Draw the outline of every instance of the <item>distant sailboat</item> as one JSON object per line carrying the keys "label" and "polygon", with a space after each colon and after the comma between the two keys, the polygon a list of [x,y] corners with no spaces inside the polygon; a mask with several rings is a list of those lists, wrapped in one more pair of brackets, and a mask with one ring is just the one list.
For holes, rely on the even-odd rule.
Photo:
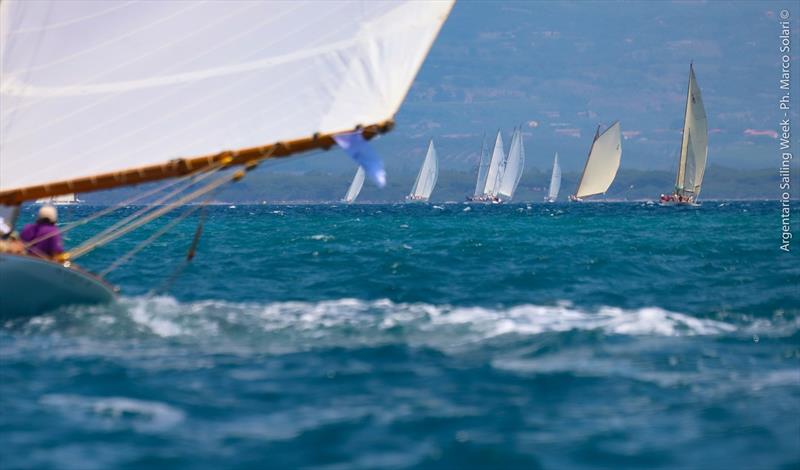
{"label": "distant sailboat", "polygon": [[478,170],[478,175],[474,192],[472,196],[467,198],[469,200],[478,200],[482,197],[485,188],[489,164],[489,160],[487,159],[486,148],[485,143],[486,145],[485,133],[482,141],[480,159]]}
{"label": "distant sailboat", "polygon": [[438,179],[438,157],[432,140],[431,139],[423,165],[420,169],[413,187],[410,194],[406,196],[406,200],[411,201],[428,201]]}
{"label": "distant sailboat", "polygon": [[74,193],[68,194],[48,197],[38,199],[34,202],[37,204],[67,205],[72,205],[84,202],[78,199]]}
{"label": "distant sailboat", "polygon": [[694,73],[693,67],[690,63],[690,68],[682,137],[682,141],[674,192],[669,196],[662,194],[660,199],[662,205],[696,204],[701,188],[707,161],[708,142],[707,119],[702,99],[701,92]]}
{"label": "distant sailboat", "polygon": [[502,201],[510,201],[516,191],[524,169],[525,158],[524,145],[523,143],[521,129],[516,129],[512,137],[511,147],[502,167],[502,171],[500,175],[498,187],[495,195]]}
{"label": "distant sailboat", "polygon": [[602,133],[599,132],[599,125],[595,135],[585,166],[575,193],[569,197],[571,201],[580,201],[586,197],[605,193],[615,179],[620,163],[622,150],[620,125],[618,120]]}
{"label": "distant sailboat", "polygon": [[357,171],[345,196],[343,201],[347,203],[353,203],[359,195],[364,183],[365,177],[365,172],[363,167],[359,166]]}
{"label": "distant sailboat", "polygon": [[553,202],[557,199],[561,184],[561,168],[558,161],[558,155],[556,152],[554,159],[553,167],[551,177],[548,195],[544,198],[548,202]]}
{"label": "distant sailboat", "polygon": [[500,201],[497,195],[497,191],[502,173],[505,160],[504,146],[501,131],[498,130],[494,147],[492,154],[485,171],[483,175],[480,168],[476,193],[476,195],[469,199],[474,202],[492,202],[499,203]]}

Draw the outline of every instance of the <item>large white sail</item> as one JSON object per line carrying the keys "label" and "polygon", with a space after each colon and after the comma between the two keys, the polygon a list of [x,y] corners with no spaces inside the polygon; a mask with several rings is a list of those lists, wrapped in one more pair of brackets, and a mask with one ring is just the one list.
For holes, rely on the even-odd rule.
{"label": "large white sail", "polygon": [[364,183],[365,177],[365,172],[363,167],[359,166],[357,171],[345,196],[344,202],[350,203],[354,202],[360,193]]}
{"label": "large white sail", "polygon": [[512,136],[512,140],[508,155],[503,166],[503,170],[497,190],[497,194],[507,200],[512,199],[521,178],[524,168],[525,157],[521,129],[517,129]]}
{"label": "large white sail", "polygon": [[700,89],[697,83],[693,68],[690,64],[690,70],[680,159],[678,173],[676,180],[676,193],[683,196],[692,196],[695,200],[700,192],[707,159],[708,141],[707,120]]}
{"label": "large white sail", "polygon": [[505,159],[502,136],[500,131],[498,131],[495,144],[490,162],[488,168],[486,176],[486,182],[484,187],[483,194],[489,196],[497,196],[497,188],[502,171],[502,165]]}
{"label": "large white sail", "polygon": [[487,175],[489,164],[487,157],[485,145],[485,134],[482,140],[480,159],[478,170],[478,175],[475,189],[473,197],[478,197],[483,195],[486,184]]}
{"label": "large white sail", "polygon": [[622,150],[620,125],[618,120],[602,133],[596,134],[581,178],[574,197],[581,198],[606,192],[615,178],[620,164]]}
{"label": "large white sail", "polygon": [[392,120],[452,5],[453,1],[369,1],[283,2],[271,1],[187,2],[178,1],[102,2],[94,0],[3,0],[0,4],[0,102],[0,192],[164,163],[175,158],[341,132]]}
{"label": "large white sail", "polygon": [[556,152],[554,159],[553,167],[551,177],[547,199],[548,201],[552,202],[556,200],[558,196],[560,190],[562,174],[558,159],[558,155]]}
{"label": "large white sail", "polygon": [[409,199],[418,200],[428,200],[434,188],[438,178],[438,157],[432,140],[431,139],[424,162],[418,173],[415,183],[409,196]]}

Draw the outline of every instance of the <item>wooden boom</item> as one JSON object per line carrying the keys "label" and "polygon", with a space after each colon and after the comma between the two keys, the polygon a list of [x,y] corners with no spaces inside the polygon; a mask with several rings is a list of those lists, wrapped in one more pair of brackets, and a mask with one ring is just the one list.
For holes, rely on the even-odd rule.
{"label": "wooden boom", "polygon": [[[333,137],[338,132],[288,141],[194,157],[173,159],[165,163],[120,171],[4,191],[0,191],[0,204],[11,206],[20,204],[25,201],[71,193],[82,193],[124,186],[135,185],[184,175],[221,164],[225,166],[242,165],[264,159],[286,157],[299,153],[317,149],[328,149],[335,144]],[[382,123],[370,125],[360,129],[367,140],[379,134],[389,132],[394,126],[394,120],[387,120]]]}

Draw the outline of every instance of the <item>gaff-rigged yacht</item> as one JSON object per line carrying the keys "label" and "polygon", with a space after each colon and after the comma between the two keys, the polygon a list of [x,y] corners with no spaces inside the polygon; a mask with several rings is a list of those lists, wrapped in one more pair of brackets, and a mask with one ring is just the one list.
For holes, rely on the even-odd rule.
{"label": "gaff-rigged yacht", "polygon": [[681,148],[679,159],[674,192],[670,196],[662,194],[660,198],[660,204],[665,206],[676,205],[697,205],[707,161],[708,142],[707,119],[699,86],[696,79],[692,63],[690,66]]}
{"label": "gaff-rigged yacht", "polygon": [[413,187],[410,193],[405,199],[410,202],[427,202],[430,197],[438,179],[438,170],[439,170],[437,153],[432,140],[430,140],[425,159],[419,171]]}
{"label": "gaff-rigged yacht", "polygon": [[[366,140],[392,129],[395,115],[452,6],[454,1],[336,2],[118,2],[41,0],[34,2],[0,2],[0,100],[0,150],[3,160],[0,175],[0,226],[14,228],[21,203],[67,194],[81,193],[170,179],[155,189],[141,190],[124,203],[149,202],[144,208],[116,222],[54,260],[0,253],[0,317],[29,315],[65,305],[107,302],[115,297],[112,288],[100,278],[78,269],[76,259],[180,207],[184,217],[203,204],[186,205],[195,201],[208,202],[217,189],[242,178],[262,161],[332,147],[338,134],[360,133]],[[171,226],[166,224],[103,271],[109,273]],[[61,231],[107,215],[106,209],[65,227]]]}
{"label": "gaff-rigged yacht", "polygon": [[569,201],[581,201],[587,197],[605,193],[613,182],[616,176],[620,163],[622,151],[620,125],[617,120],[602,133],[598,127],[591,146],[584,169],[574,194],[569,197]]}

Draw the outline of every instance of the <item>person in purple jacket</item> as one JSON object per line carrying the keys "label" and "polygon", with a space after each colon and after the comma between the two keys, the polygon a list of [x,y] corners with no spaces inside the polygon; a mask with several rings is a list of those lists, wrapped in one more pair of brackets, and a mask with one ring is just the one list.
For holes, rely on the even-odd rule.
{"label": "person in purple jacket", "polygon": [[39,209],[37,221],[24,227],[20,237],[25,244],[35,242],[26,248],[29,254],[45,258],[52,258],[63,253],[63,247],[60,232],[56,226],[57,216],[57,211],[55,207],[51,205],[44,205]]}

